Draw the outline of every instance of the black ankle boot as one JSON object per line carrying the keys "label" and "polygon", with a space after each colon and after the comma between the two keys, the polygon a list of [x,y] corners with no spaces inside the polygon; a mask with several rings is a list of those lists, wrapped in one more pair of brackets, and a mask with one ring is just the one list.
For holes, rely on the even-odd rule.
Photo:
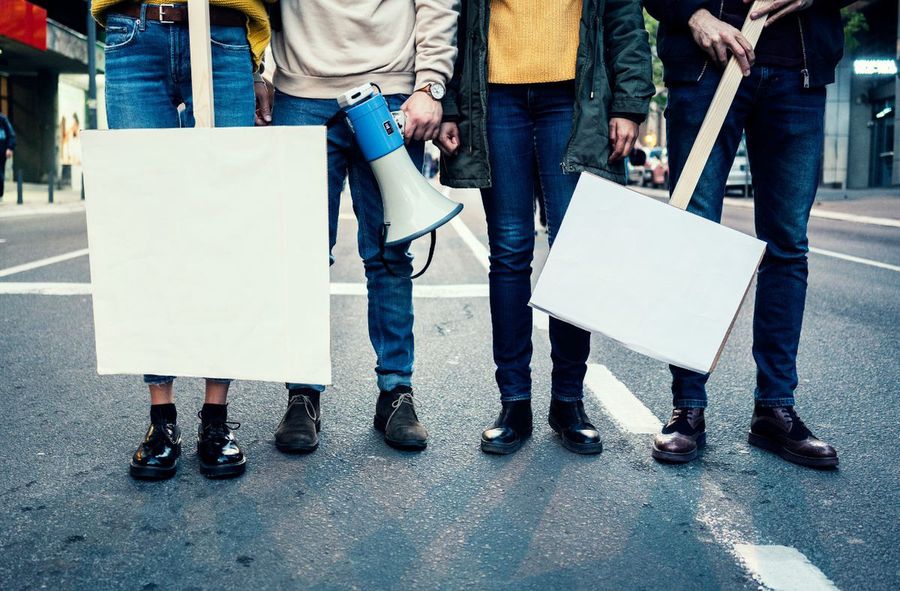
{"label": "black ankle boot", "polygon": [[412,389],[407,386],[399,386],[388,392],[381,392],[376,404],[376,410],[373,423],[375,428],[383,433],[385,442],[392,447],[403,450],[414,451],[420,451],[426,449],[428,432],[418,419],[414,405]]}
{"label": "black ankle boot", "polygon": [[531,437],[533,419],[530,399],[505,402],[501,402],[502,406],[499,416],[491,427],[483,431],[481,438],[481,450],[487,453],[500,454],[509,454],[518,450],[527,438]]}
{"label": "black ankle boot", "polygon": [[581,400],[573,402],[559,401],[552,398],[548,419],[549,425],[560,437],[563,446],[570,451],[581,454],[597,454],[602,452],[602,441],[599,433],[586,414]]}
{"label": "black ankle boot", "polygon": [[275,432],[276,448],[285,453],[309,453],[318,448],[318,438],[317,433],[321,430],[320,407],[320,392],[310,389],[294,389],[289,391],[289,399],[286,412]]}
{"label": "black ankle boot", "polygon": [[181,432],[176,423],[175,404],[151,405],[151,423],[143,440],[133,455],[130,465],[130,473],[132,477],[140,479],[163,479],[172,477],[176,472],[178,459],[181,453]]}
{"label": "black ankle boot", "polygon": [[209,478],[227,478],[239,476],[245,472],[246,458],[238,444],[233,432],[240,427],[240,423],[227,421],[227,405],[220,405],[204,404],[204,409],[197,415],[201,420],[198,430],[197,450],[200,466],[200,472]]}

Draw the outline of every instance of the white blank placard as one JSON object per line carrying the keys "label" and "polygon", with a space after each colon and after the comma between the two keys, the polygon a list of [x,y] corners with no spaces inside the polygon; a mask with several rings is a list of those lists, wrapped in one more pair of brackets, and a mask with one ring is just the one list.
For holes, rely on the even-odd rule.
{"label": "white blank placard", "polygon": [[553,316],[589,331],[603,334],[640,353],[695,371],[708,372],[713,368],[763,254],[766,244],[755,238],[678,209],[592,175],[583,173],[532,297],[530,305]]}
{"label": "white blank placard", "polygon": [[329,313],[329,281],[325,127],[275,127],[267,128],[240,128],[88,131],[82,138],[98,373],[151,374],[284,381],[327,384],[331,381]]}

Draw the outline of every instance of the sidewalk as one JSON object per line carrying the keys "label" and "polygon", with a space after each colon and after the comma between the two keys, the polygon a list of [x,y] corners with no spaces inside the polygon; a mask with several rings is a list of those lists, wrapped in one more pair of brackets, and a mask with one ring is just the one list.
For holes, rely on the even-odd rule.
{"label": "sidewalk", "polygon": [[54,189],[54,203],[49,203],[48,188],[47,184],[23,183],[23,204],[17,204],[17,183],[6,181],[4,189],[4,195],[0,202],[0,218],[33,215],[64,213],[83,210],[84,203],[81,199],[81,192],[79,188]]}

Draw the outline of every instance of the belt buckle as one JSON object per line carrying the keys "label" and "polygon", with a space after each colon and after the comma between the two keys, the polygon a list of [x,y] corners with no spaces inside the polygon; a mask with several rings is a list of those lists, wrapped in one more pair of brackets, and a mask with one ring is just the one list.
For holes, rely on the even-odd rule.
{"label": "belt buckle", "polygon": [[158,22],[162,24],[175,24],[175,21],[165,19],[165,9],[170,8],[175,9],[176,5],[171,3],[169,4],[158,4]]}

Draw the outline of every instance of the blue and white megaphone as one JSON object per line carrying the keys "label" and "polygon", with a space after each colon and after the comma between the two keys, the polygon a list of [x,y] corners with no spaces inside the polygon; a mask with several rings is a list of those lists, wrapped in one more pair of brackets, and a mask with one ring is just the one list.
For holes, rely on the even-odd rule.
{"label": "blue and white megaphone", "polygon": [[356,136],[357,143],[373,170],[382,195],[386,231],[384,245],[389,246],[410,241],[429,233],[448,222],[462,210],[463,205],[448,199],[434,188],[415,167],[405,149],[402,133],[380,90],[374,84],[367,84],[351,90],[338,98],[338,102]]}

